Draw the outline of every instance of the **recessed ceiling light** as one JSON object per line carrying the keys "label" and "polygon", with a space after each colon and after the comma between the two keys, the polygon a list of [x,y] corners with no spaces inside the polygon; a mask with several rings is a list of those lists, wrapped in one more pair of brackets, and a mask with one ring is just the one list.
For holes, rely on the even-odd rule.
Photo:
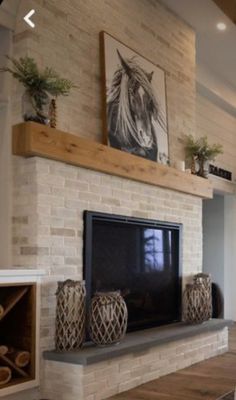
{"label": "recessed ceiling light", "polygon": [[218,30],[222,31],[226,30],[226,24],[223,22],[218,22],[220,23],[216,23],[218,24],[216,25]]}

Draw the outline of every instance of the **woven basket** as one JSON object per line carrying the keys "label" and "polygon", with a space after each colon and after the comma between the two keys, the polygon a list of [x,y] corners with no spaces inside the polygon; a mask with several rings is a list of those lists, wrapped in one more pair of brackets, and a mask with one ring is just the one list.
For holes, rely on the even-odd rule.
{"label": "woven basket", "polygon": [[119,292],[106,292],[102,293],[96,293],[92,300],[91,304],[90,313],[90,334],[91,340],[95,343],[99,345],[104,345],[113,344],[119,342],[125,335],[127,327],[127,323],[128,315],[126,304]]}
{"label": "woven basket", "polygon": [[57,298],[56,317],[56,323],[55,346],[57,351],[68,351],[80,348],[82,346],[85,336],[85,298],[86,294],[84,282],[68,280],[62,282],[58,282],[58,288],[56,294]]}
{"label": "woven basket", "polygon": [[213,312],[212,305],[212,286],[211,277],[209,274],[199,273],[200,274],[196,274],[193,279],[194,283],[199,284],[200,284],[203,286],[205,293],[205,310],[208,316],[208,320],[209,319],[212,317],[212,310]]}
{"label": "woven basket", "polygon": [[194,283],[192,284],[187,284],[183,296],[183,321],[190,323],[201,323],[205,321],[209,320],[209,307],[208,296],[205,289],[203,285],[198,283]]}

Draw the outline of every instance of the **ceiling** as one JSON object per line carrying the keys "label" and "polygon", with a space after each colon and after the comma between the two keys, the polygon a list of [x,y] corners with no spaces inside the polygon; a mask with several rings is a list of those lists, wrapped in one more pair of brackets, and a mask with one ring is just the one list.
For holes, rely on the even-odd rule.
{"label": "ceiling", "polygon": [[225,14],[235,23],[236,23],[236,0],[212,0],[214,1],[216,5],[218,5]]}
{"label": "ceiling", "polygon": [[[196,30],[196,56],[199,75],[203,69],[206,80],[206,71],[208,71],[209,79],[212,80],[212,76],[217,76],[221,84],[221,92],[223,85],[231,98],[234,97],[234,105],[236,108],[236,26],[223,12],[215,3],[213,0],[161,0],[166,5],[191,26]],[[227,26],[226,31],[219,31],[216,27],[217,22],[224,22]]]}
{"label": "ceiling", "polygon": [[[196,32],[197,81],[200,87],[211,91],[211,96],[216,97],[218,101],[223,101],[225,107],[236,115],[236,25],[231,21],[235,21],[236,11],[236,0],[160,0],[167,6],[190,25],[191,25]],[[0,25],[14,30],[17,12],[20,0],[4,0],[0,7]],[[217,30],[216,25],[219,22],[225,22],[228,28],[224,31]],[[216,5],[216,3],[226,10],[231,19]]]}
{"label": "ceiling", "polygon": [[[197,65],[203,66],[206,72],[206,68],[210,71],[210,75],[215,74],[224,81],[230,90],[234,89],[236,98],[236,26],[223,12],[215,3],[216,2],[222,6],[227,7],[233,16],[233,9],[236,13],[236,0],[160,0],[193,27],[196,32],[197,61]],[[5,0],[0,7],[0,24],[14,30],[16,16],[20,0]],[[216,24],[220,21],[226,22],[227,26],[226,31],[222,32],[216,29]]]}

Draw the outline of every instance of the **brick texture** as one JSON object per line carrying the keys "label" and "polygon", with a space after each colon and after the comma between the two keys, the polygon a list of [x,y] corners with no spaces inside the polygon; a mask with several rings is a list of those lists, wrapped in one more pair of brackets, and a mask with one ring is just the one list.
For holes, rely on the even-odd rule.
{"label": "brick texture", "polygon": [[[15,165],[14,172],[15,188],[13,198],[13,259],[15,267],[44,268],[52,278],[43,291],[43,306],[45,315],[42,322],[41,342],[43,348],[53,347],[54,323],[52,317],[55,313],[55,299],[56,281],[59,275],[62,279],[70,277],[82,279],[83,216],[83,210],[94,210],[102,212],[174,222],[183,224],[183,241],[182,245],[183,263],[183,276],[185,280],[193,274],[201,271],[202,267],[202,200],[194,196],[182,194],[129,180],[63,164],[59,162],[39,158],[25,159],[16,156],[14,160]],[[57,176],[61,177],[60,186],[58,190]],[[42,196],[46,196],[46,203],[42,202]]]}
{"label": "brick texture", "polygon": [[228,350],[228,328],[212,333],[198,335],[190,339],[177,341],[166,345],[153,347],[146,351],[120,357],[113,360],[106,361],[84,367],[79,365],[59,363],[54,361],[45,361],[43,395],[48,398],[60,400],[77,400],[79,395],[81,400],[101,400],[130,389],[149,381],[160,377],[222,353]]}
{"label": "brick texture", "polygon": [[[60,74],[73,80],[80,87],[71,92],[69,97],[58,99],[58,128],[100,142],[102,138],[102,125],[101,78],[99,52],[99,31],[105,30],[165,70],[167,95],[170,154],[171,162],[183,158],[183,150],[178,140],[182,134],[195,133],[195,35],[191,28],[157,1],[149,0],[102,0],[94,1],[70,0],[64,1],[46,0],[25,0],[20,2],[14,35],[14,56],[18,57],[26,54],[35,58],[41,68],[47,65],[54,67]],[[119,178],[39,158],[25,159],[13,156],[13,205],[12,226],[13,266],[24,268],[44,268],[49,274],[43,281],[40,336],[41,340],[41,350],[54,347],[55,293],[58,280],[67,278],[82,279],[82,258],[83,210],[91,210],[183,223],[183,275],[185,280],[194,273],[200,272],[202,267],[202,201],[198,198]],[[76,399],[98,400],[95,390],[106,397],[187,365],[201,357],[194,353],[185,357],[170,349],[170,356],[165,360],[169,347],[154,351],[156,359],[150,364],[151,352],[137,357],[120,358],[118,366],[107,363],[100,365],[104,374],[99,369],[82,371],[78,366],[43,364],[41,369],[49,372],[51,383],[47,381],[45,387],[48,399],[72,400]],[[21,105],[22,87],[14,80],[13,87],[13,124],[21,121]],[[32,8],[37,11],[33,18],[37,27],[33,30],[28,28],[22,18]],[[206,338],[209,345],[208,353],[200,350],[202,357],[213,355],[219,347],[218,339]],[[69,374],[62,380],[66,370]]]}

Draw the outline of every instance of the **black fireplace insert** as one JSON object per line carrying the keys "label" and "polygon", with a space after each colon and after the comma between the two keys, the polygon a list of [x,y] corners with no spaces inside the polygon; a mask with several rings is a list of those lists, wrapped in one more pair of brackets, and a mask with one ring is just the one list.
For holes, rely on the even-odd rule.
{"label": "black fireplace insert", "polygon": [[86,282],[87,297],[89,306],[90,300],[94,293],[100,291],[111,291],[120,290],[126,302],[128,310],[128,331],[134,331],[179,321],[181,317],[181,284],[182,280],[181,269],[181,252],[182,225],[178,224],[95,212],[84,211],[84,278]]}

